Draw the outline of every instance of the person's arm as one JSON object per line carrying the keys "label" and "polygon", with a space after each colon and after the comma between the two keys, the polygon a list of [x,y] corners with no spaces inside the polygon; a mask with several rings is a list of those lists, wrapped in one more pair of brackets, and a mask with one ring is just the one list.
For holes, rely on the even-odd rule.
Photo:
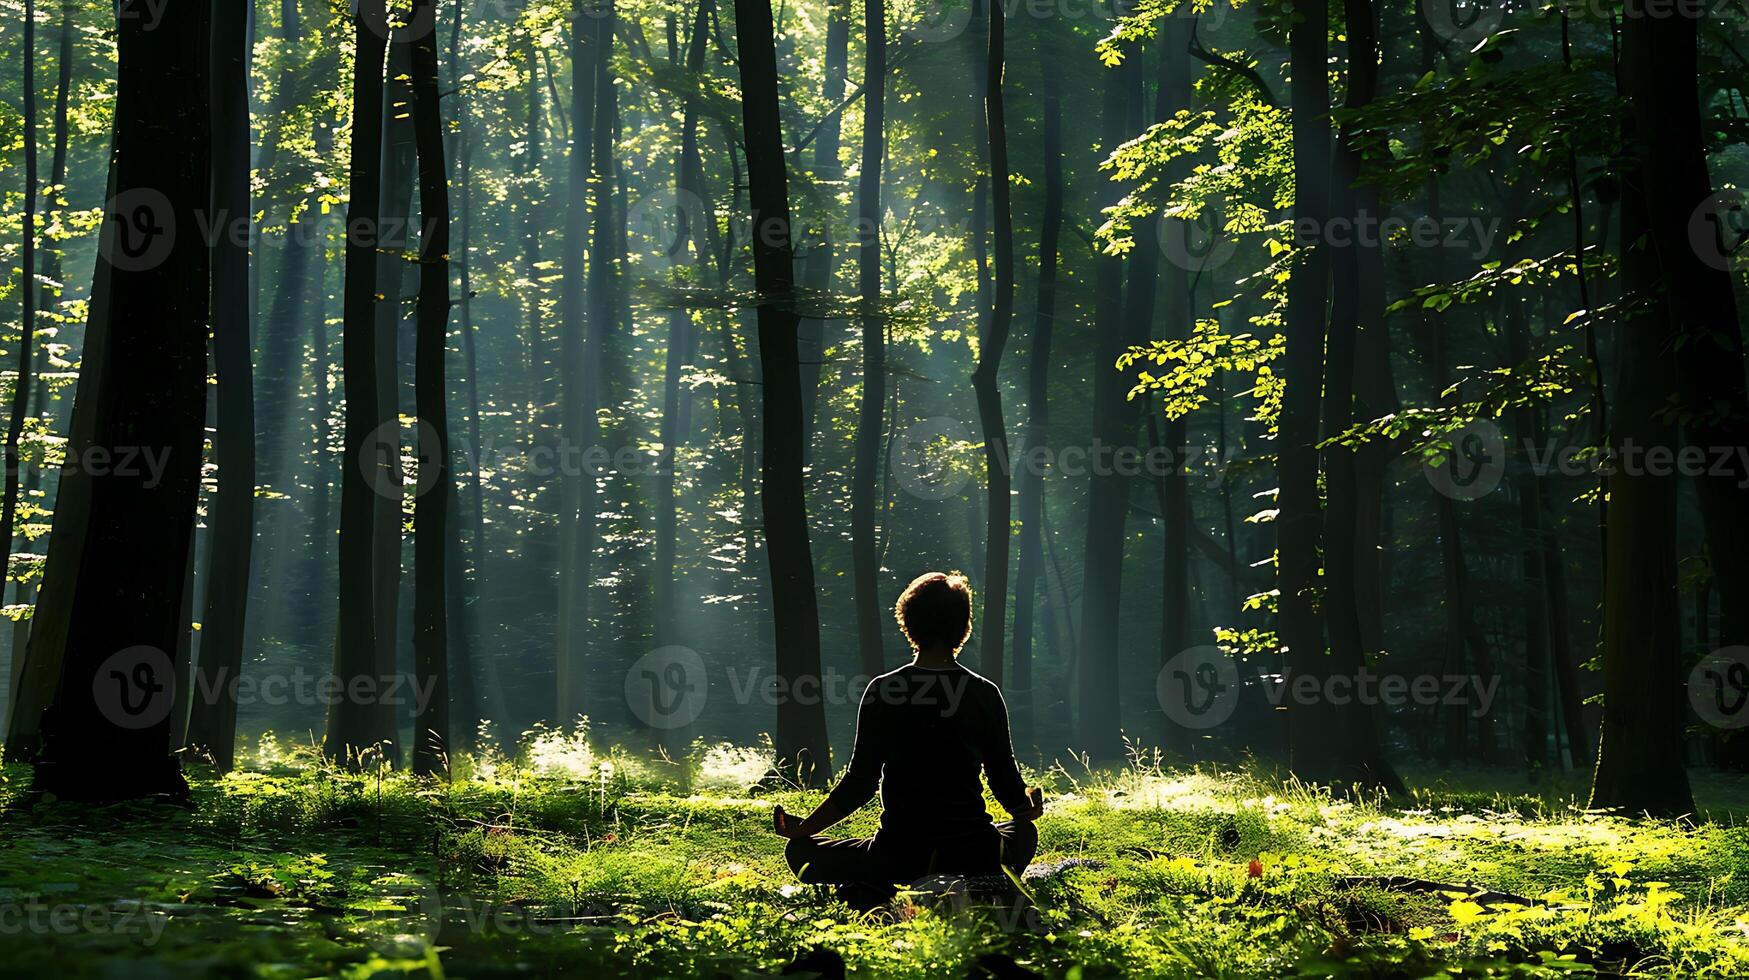
{"label": "person's arm", "polygon": [[859,707],[857,729],[850,762],[844,775],[822,803],[806,818],[798,822],[780,806],[774,808],[774,831],[782,837],[808,837],[818,834],[842,821],[871,800],[877,792],[885,753],[878,717],[878,701],[871,681]]}
{"label": "person's arm", "polygon": [[1036,820],[1042,813],[1042,796],[1035,791],[1029,791],[1019,771],[1013,750],[1006,705],[999,690],[992,685],[990,710],[987,714],[989,729],[985,734],[984,765],[986,779],[996,800],[1017,820]]}

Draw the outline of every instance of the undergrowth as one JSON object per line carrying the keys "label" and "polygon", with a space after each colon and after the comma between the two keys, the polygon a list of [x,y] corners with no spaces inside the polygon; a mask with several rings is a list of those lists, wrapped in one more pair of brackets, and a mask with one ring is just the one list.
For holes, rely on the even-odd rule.
{"label": "undergrowth", "polygon": [[[1125,768],[1100,770],[1073,761],[1028,775],[1051,792],[1037,862],[1059,867],[1011,905],[912,896],[882,915],[856,915],[826,891],[795,884],[768,824],[772,805],[806,812],[819,793],[765,783],[768,753],[756,748],[699,745],[681,759],[597,748],[582,730],[528,732],[514,756],[489,750],[455,758],[450,779],[421,779],[377,765],[341,767],[267,737],[244,770],[219,777],[192,767],[192,807],[135,804],[98,808],[45,800],[23,808],[29,771],[10,767],[0,788],[0,972],[9,975],[469,976],[596,975],[743,977],[780,973],[896,977],[1108,977],[1749,976],[1749,839],[1730,819],[1681,824],[1586,812],[1573,801],[1423,788],[1398,801],[1331,793],[1254,769],[1171,768],[1138,753]],[[872,807],[835,832],[872,833]]]}

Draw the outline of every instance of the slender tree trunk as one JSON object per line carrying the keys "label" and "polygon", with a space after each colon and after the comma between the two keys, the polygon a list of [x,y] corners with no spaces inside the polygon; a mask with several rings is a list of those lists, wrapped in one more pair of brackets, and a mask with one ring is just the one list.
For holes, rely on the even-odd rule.
{"label": "slender tree trunk", "polygon": [[875,535],[879,490],[878,481],[887,384],[885,360],[886,319],[881,310],[881,281],[882,165],[885,154],[885,104],[887,64],[884,0],[864,0],[865,52],[863,87],[865,100],[858,195],[858,279],[861,307],[862,376],[852,478],[852,558],[860,669],[871,677],[885,671],[884,628],[880,597],[880,556]]}
{"label": "slender tree trunk", "polygon": [[[1488,675],[1489,652],[1476,622],[1469,571],[1455,501],[1448,494],[1436,493],[1436,518],[1441,556],[1442,588],[1444,594],[1443,671],[1450,676],[1472,669]],[[1466,722],[1470,718],[1467,705],[1452,703],[1442,705],[1445,727],[1440,759],[1445,764],[1468,757]],[[1447,384],[1443,324],[1436,324],[1430,341],[1436,390]],[[1477,731],[1476,755],[1484,762],[1492,761],[1494,753],[1493,734],[1490,719],[1485,716],[1476,719]],[[1444,466],[1455,466],[1455,449],[1448,453]]]}
{"label": "slender tree trunk", "polygon": [[[1584,723],[1584,712],[1570,632],[1570,609],[1568,600],[1564,557],[1545,498],[1541,519],[1543,530],[1539,547],[1549,622],[1549,642],[1565,739],[1574,767],[1585,765],[1590,759],[1590,736]],[[1539,409],[1536,429],[1539,446],[1546,437],[1546,421]]]}
{"label": "slender tree trunk", "polygon": [[[677,303],[669,313],[668,347],[665,352],[662,415],[659,439],[663,455],[659,464],[656,528],[656,641],[661,646],[680,641],[676,572],[676,542],[678,507],[676,491],[678,452],[688,436],[682,417],[684,410],[680,382],[693,329],[691,312]],[[705,213],[695,191],[697,180],[695,174],[697,117],[695,100],[689,90],[683,100],[680,144],[675,160],[676,211],[679,224],[669,257],[672,280],[677,286],[683,283],[685,267],[704,252],[705,236],[703,227],[693,227],[693,221],[704,221]],[[699,3],[688,35],[685,69],[689,77],[698,78],[702,74],[707,28],[706,8]]]}
{"label": "slender tree trunk", "polygon": [[[591,368],[589,330],[604,330],[595,300],[606,270],[597,252],[588,266],[589,306],[585,305],[585,255],[590,218],[600,221],[599,202],[591,212],[590,178],[604,162],[592,159],[599,138],[595,108],[597,79],[610,76],[605,65],[612,35],[588,0],[574,0],[571,30],[571,142],[568,163],[560,357],[563,438],[570,446],[585,449],[597,444],[596,375]],[[559,631],[557,657],[557,713],[563,723],[584,711],[589,577],[594,544],[595,482],[590,473],[568,472],[562,477],[561,552],[559,563]],[[604,191],[598,181],[594,193],[598,202]]]}
{"label": "slender tree trunk", "polygon": [[[1090,472],[1084,545],[1080,639],[1076,647],[1078,680],[1077,747],[1097,759],[1119,759],[1123,751],[1119,714],[1118,635],[1124,528],[1128,510],[1129,482],[1102,466]],[[1092,437],[1095,448],[1121,446],[1125,443],[1129,412],[1125,403],[1126,385],[1114,366],[1125,347],[1122,260],[1101,254],[1094,259],[1094,304]],[[1108,68],[1103,90],[1101,153],[1108,154],[1128,138],[1125,71]]]}
{"label": "slender tree trunk", "polygon": [[[1376,570],[1377,526],[1369,526],[1364,535],[1360,522],[1363,493],[1356,450],[1336,443],[1322,451],[1328,498],[1324,529],[1325,593],[1322,611],[1330,652],[1316,668],[1329,675],[1358,679],[1367,666],[1366,628],[1362,625],[1361,566],[1369,562]],[[1329,435],[1345,431],[1354,420],[1361,335],[1383,330],[1383,302],[1369,302],[1362,287],[1373,283],[1362,273],[1363,253],[1373,251],[1352,234],[1341,244],[1318,242],[1316,249],[1329,252],[1334,286],[1323,379],[1323,431]],[[1356,699],[1344,704],[1319,705],[1314,711],[1327,717],[1320,769],[1325,778],[1338,778],[1398,790],[1402,786],[1383,754],[1371,706]],[[1345,101],[1350,110],[1365,107],[1376,96],[1378,52],[1375,16],[1371,0],[1346,0],[1348,83]],[[1359,229],[1377,207],[1375,194],[1360,186],[1362,134],[1346,126],[1335,154],[1334,214]],[[1368,580],[1376,590],[1376,573]]]}
{"label": "slender tree trunk", "polygon": [[237,235],[250,226],[250,149],[247,9],[231,0],[214,0],[212,15],[212,104],[213,157],[212,214],[223,232],[213,245],[212,272],[213,361],[217,377],[217,423],[214,437],[219,483],[212,514],[206,604],[202,625],[197,689],[189,722],[189,744],[204,751],[220,771],[228,771],[234,763],[237,708],[234,681],[241,672],[254,534],[255,442],[248,242]]}
{"label": "slender tree trunk", "polygon": [[38,192],[38,172],[36,126],[37,109],[34,0],[26,0],[23,16],[23,46],[22,117],[25,177],[21,250],[20,296],[21,314],[18,372],[14,382],[4,450],[5,483],[0,510],[0,562],[0,595],[10,577],[10,559],[15,528],[19,489],[19,450],[32,386],[36,309],[39,293],[35,279],[36,263],[36,208]]}
{"label": "slender tree trunk", "polygon": [[985,675],[999,686],[1002,682],[1012,505],[1008,444],[998,374],[1011,327],[1015,284],[1013,228],[1004,97],[1002,88],[1005,65],[1006,19],[1002,0],[991,0],[986,67],[985,105],[994,216],[995,278],[990,313],[980,337],[978,361],[972,378],[983,436],[986,468],[986,509],[984,577],[979,666]]}
{"label": "slender tree trunk", "polygon": [[[1149,431],[1156,445],[1165,451],[1166,470],[1159,474],[1158,488],[1162,527],[1161,624],[1158,658],[1162,668],[1190,645],[1189,537],[1191,528],[1191,509],[1186,462],[1187,424],[1184,415],[1167,411],[1162,422],[1149,417]],[[1160,27],[1155,119],[1162,122],[1191,105],[1195,78],[1189,60],[1182,55],[1188,45],[1191,22],[1183,16],[1166,17]],[[1192,282],[1180,265],[1170,262],[1163,267],[1164,330],[1170,339],[1185,339],[1194,320]],[[1169,724],[1165,743],[1189,751],[1197,744],[1186,739],[1188,731]],[[1137,243],[1159,251],[1159,224],[1151,220],[1147,241]],[[1176,162],[1168,178],[1175,181],[1188,175],[1189,160]]]}
{"label": "slender tree trunk", "polygon": [[[1028,454],[1049,444],[1049,377],[1057,303],[1058,248],[1063,216],[1062,124],[1059,71],[1051,56],[1041,50],[1044,202],[1039,237],[1039,269],[1028,370],[1028,416],[1022,452]],[[1024,741],[1032,737],[1034,613],[1043,580],[1043,536],[1044,473],[1031,465],[1020,467],[1018,502],[1021,523],[1011,656],[1013,677],[1007,693],[1017,740]],[[1051,613],[1047,602],[1042,610],[1046,617]]]}
{"label": "slender tree trunk", "polygon": [[[1329,252],[1317,234],[1328,225],[1331,198],[1330,113],[1328,86],[1328,0],[1293,0],[1290,52],[1296,262],[1287,289],[1286,350],[1281,363],[1285,383],[1278,428],[1277,564],[1279,596],[1278,635],[1284,648],[1289,684],[1297,676],[1321,677],[1326,673],[1324,636],[1317,607],[1322,519],[1318,489],[1320,404],[1326,330],[1325,307],[1328,296]],[[1283,700],[1287,704],[1291,767],[1301,778],[1322,782],[1352,778],[1356,774],[1344,771],[1332,744],[1335,727],[1325,704]]]}
{"label": "slender tree trunk", "polygon": [[[826,318],[810,317],[801,319],[798,356],[800,360],[804,427],[804,460],[811,462],[817,420],[819,392],[824,366]],[[836,106],[843,98],[848,74],[849,0],[826,0],[827,10],[822,95],[825,105]],[[804,261],[804,282],[809,290],[822,294],[832,291],[835,266],[834,212],[824,214],[819,237],[813,242]],[[823,120],[814,143],[813,169],[816,182],[831,184],[844,178],[839,158],[841,143],[841,114],[833,112]]]}
{"label": "slender tree trunk", "polygon": [[[797,355],[798,320],[793,305],[793,258],[772,17],[768,0],[736,0],[736,34],[752,221],[762,386],[763,450],[761,508],[769,559],[778,676],[791,692],[801,678],[818,679],[820,670],[819,621],[803,481],[802,412]],[[805,786],[823,786],[832,771],[823,704],[790,697],[779,704],[774,744],[780,771]]]}
{"label": "slender tree trunk", "polygon": [[[342,458],[340,531],[338,539],[339,613],[334,674],[344,682],[377,674],[372,527],[379,497],[374,489],[393,479],[399,486],[398,460],[385,459],[374,442],[379,413],[375,323],[378,228],[381,218],[380,170],[383,144],[383,72],[388,30],[383,0],[362,0],[354,19],[356,50],[352,88],[353,113],[345,258],[342,381],[345,404],[345,451]],[[330,707],[324,750],[329,756],[352,763],[381,737],[370,706],[341,698]]]}
{"label": "slender tree trunk", "polygon": [[[588,291],[589,315],[584,351],[585,373],[590,389],[590,410],[581,444],[587,449],[603,439],[595,407],[613,402],[606,364],[620,332],[617,292],[617,268],[620,255],[613,190],[617,181],[618,168],[614,152],[616,141],[617,94],[610,57],[617,28],[615,4],[610,1],[595,10],[598,40],[593,91],[595,98],[591,130],[592,201]],[[580,570],[589,569],[593,554],[578,557]],[[591,548],[600,532],[591,525],[586,536]],[[572,547],[584,548],[585,538],[579,537]],[[573,631],[584,628],[584,623],[573,619]],[[587,505],[597,507],[594,496],[586,498]],[[589,651],[600,647],[584,647],[585,660]]]}
{"label": "slender tree trunk", "polygon": [[210,162],[208,4],[168,5],[150,30],[144,18],[118,18],[117,103],[115,109],[115,200],[110,218],[128,224],[112,237],[110,284],[114,291],[108,334],[96,353],[117,368],[82,377],[79,394],[95,408],[92,447],[111,452],[134,446],[165,461],[158,480],[113,471],[90,477],[89,509],[79,540],[59,686],[44,729],[46,744],[35,768],[32,791],[67,799],[114,800],[161,794],[182,798],[188,791],[170,746],[180,603],[165,601],[164,583],[181,580],[198,502],[204,424],[209,254],[199,235],[165,235],[168,226],[194,228],[208,197]]}
{"label": "slender tree trunk", "polygon": [[[1547,711],[1550,656],[1547,591],[1543,584],[1542,553],[1547,532],[1542,525],[1543,489],[1540,475],[1527,464],[1517,475],[1522,580],[1520,595],[1524,634],[1525,689],[1524,762],[1533,781],[1549,763]],[[1510,363],[1514,365],[1526,363],[1531,356],[1523,307],[1517,299],[1507,299],[1502,318],[1506,329]],[[1515,435],[1523,446],[1541,446],[1542,440],[1536,406],[1525,406],[1514,411]]]}
{"label": "slender tree trunk", "polygon": [[[417,774],[441,774],[449,768],[449,701],[447,576],[448,523],[454,497],[454,481],[451,473],[445,362],[449,314],[450,211],[439,88],[435,30],[427,29],[412,39],[412,104],[419,176],[420,242],[415,394],[419,433],[419,493],[415,505],[415,567],[414,654],[416,689],[419,693],[414,728],[413,766]],[[434,0],[414,0],[411,17],[415,25],[435,19]]]}

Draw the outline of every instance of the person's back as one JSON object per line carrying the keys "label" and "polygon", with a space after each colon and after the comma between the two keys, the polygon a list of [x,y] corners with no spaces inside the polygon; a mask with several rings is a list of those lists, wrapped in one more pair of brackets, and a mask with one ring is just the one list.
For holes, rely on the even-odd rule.
{"label": "person's back", "polygon": [[947,837],[989,826],[992,820],[985,808],[980,773],[984,770],[997,799],[1004,804],[1023,804],[1025,788],[1013,756],[1004,701],[994,683],[957,664],[943,668],[928,668],[912,663],[876,678],[870,684],[859,713],[856,749],[850,768],[834,793],[843,804],[861,805],[861,795],[879,780],[883,829],[918,837]]}
{"label": "person's back", "polygon": [[[957,664],[955,658],[971,629],[971,592],[963,576],[931,573],[915,578],[901,597],[894,612],[916,655],[913,662],[872,680],[862,698],[853,755],[843,777],[808,819],[797,822],[778,807],[774,812],[774,830],[791,841],[785,851],[790,864],[802,881],[867,888],[858,901],[875,904],[897,884],[933,873],[983,875],[1006,869],[1017,876],[1030,861],[1038,842],[1032,823],[1042,812],[1041,796],[1025,787],[1014,758],[1005,704],[997,685]],[[816,836],[871,800],[878,789],[882,799],[881,829],[874,838],[837,840]],[[995,825],[984,807],[980,770],[997,800],[1016,819]]]}

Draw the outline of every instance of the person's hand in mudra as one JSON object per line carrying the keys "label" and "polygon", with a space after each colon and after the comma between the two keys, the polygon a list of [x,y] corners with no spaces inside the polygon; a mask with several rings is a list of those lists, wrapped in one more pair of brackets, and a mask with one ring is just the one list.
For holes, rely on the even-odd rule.
{"label": "person's hand in mudra", "polygon": [[800,822],[788,814],[781,805],[776,805],[773,811],[773,829],[778,836],[787,839],[791,839],[797,836],[800,828]]}
{"label": "person's hand in mudra", "polygon": [[1041,818],[1044,811],[1043,793],[1041,788],[1035,786],[1026,788],[1026,797],[1027,805],[1020,811],[1011,813],[1016,821],[1034,822]]}

